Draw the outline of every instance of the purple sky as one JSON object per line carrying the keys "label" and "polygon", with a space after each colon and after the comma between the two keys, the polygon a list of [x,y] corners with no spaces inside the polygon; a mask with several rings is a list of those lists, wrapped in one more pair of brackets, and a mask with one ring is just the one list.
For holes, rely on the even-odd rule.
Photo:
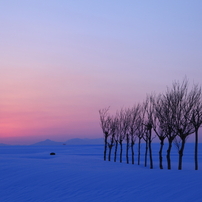
{"label": "purple sky", "polygon": [[129,107],[138,102],[142,102],[148,92],[164,92],[167,86],[171,85],[174,80],[182,80],[186,74],[189,81],[201,84],[202,72],[202,11],[202,1],[178,0],[160,1],[121,1],[117,0],[105,1],[80,0],[70,1],[60,0],[56,1],[50,0],[17,0],[0,1],[0,131],[0,143],[31,143],[48,138],[59,141],[64,141],[71,138],[80,137],[97,138],[103,136],[99,124],[98,110],[110,106],[112,111],[124,106]]}

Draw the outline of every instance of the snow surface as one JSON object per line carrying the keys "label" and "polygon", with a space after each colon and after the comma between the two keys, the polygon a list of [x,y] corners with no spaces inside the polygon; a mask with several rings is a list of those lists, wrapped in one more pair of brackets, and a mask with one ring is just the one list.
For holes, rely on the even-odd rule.
{"label": "snow surface", "polygon": [[[153,170],[143,166],[143,153],[140,166],[125,163],[125,157],[123,163],[103,161],[103,145],[76,145],[44,146],[4,146],[0,147],[0,201],[3,202],[47,202],[81,202],[85,201],[90,202],[128,202],[132,201],[143,202],[181,202],[197,202],[202,201],[202,193],[201,189],[202,181],[202,144],[199,145],[199,171],[194,171],[193,148],[193,144],[187,144],[183,161],[183,171],[177,171],[177,151],[173,146],[172,159],[173,169],[168,171],[166,167],[165,157],[164,160],[165,170],[158,169],[158,150],[159,144],[153,144],[154,168]],[[50,152],[55,152],[56,156],[50,156]],[[144,150],[144,146],[142,146],[142,153]]]}

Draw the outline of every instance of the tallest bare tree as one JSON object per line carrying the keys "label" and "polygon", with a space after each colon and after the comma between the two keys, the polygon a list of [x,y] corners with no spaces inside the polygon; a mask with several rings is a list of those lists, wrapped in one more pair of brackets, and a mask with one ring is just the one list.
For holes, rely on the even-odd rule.
{"label": "tallest bare tree", "polygon": [[175,139],[175,143],[178,149],[179,157],[178,169],[181,170],[182,168],[182,160],[186,141],[189,135],[193,134],[195,131],[195,129],[191,121],[193,117],[193,112],[196,107],[200,102],[201,94],[201,90],[195,86],[189,91],[188,87],[188,83],[187,79],[184,79],[181,85],[179,82],[174,82],[171,91],[170,91],[172,99],[172,111],[174,122],[174,129],[177,135]]}
{"label": "tallest bare tree", "polygon": [[195,162],[195,170],[198,170],[198,133],[200,126],[201,128],[202,122],[202,105],[200,102],[200,105],[196,107],[196,108],[193,112],[192,118],[191,120],[193,125],[195,129],[195,158],[194,156]]}
{"label": "tallest bare tree", "polygon": [[192,112],[191,119],[191,123],[193,124],[195,131],[195,153],[194,157],[195,161],[195,170],[198,170],[198,133],[200,126],[201,128],[202,122],[202,105],[201,88],[197,85],[195,85],[193,91],[197,93],[198,94],[198,98],[195,102],[195,106]]}

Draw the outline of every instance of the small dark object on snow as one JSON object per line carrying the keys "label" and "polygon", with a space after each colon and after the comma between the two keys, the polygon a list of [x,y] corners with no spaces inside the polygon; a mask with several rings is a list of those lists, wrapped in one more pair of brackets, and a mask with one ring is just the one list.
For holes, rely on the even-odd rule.
{"label": "small dark object on snow", "polygon": [[55,153],[53,152],[51,152],[50,155],[55,155]]}

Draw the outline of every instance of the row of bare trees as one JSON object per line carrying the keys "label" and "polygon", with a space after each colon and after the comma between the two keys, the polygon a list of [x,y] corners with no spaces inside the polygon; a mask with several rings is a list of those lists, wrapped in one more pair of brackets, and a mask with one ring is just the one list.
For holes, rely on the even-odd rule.
{"label": "row of bare trees", "polygon": [[149,156],[150,169],[153,169],[152,149],[151,145],[154,138],[156,137],[160,140],[159,159],[159,165],[160,169],[163,169],[163,156],[162,154],[165,141],[167,139],[168,145],[166,157],[167,161],[167,168],[171,170],[171,151],[173,143],[175,144],[178,150],[179,159],[178,164],[178,169],[182,170],[182,162],[186,140],[191,134],[195,134],[195,170],[198,170],[198,141],[199,129],[202,124],[202,95],[201,88],[198,84],[194,84],[191,89],[189,89],[188,80],[185,78],[182,83],[178,82],[173,82],[172,88],[167,88],[166,92],[158,95],[148,95],[145,101],[141,104],[134,105],[132,108],[118,110],[115,115],[109,115],[109,108],[99,110],[100,119],[100,123],[104,136],[105,147],[104,148],[104,160],[111,160],[112,154],[112,149],[114,146],[114,162],[117,162],[117,152],[119,147],[119,159],[122,163],[123,149],[123,143],[126,143],[126,162],[129,163],[129,151],[131,151],[132,160],[132,164],[134,164],[134,146],[137,141],[138,147],[138,156],[137,163],[140,164],[140,148],[142,139],[146,143],[144,159],[144,165],[147,166],[147,156]]}

